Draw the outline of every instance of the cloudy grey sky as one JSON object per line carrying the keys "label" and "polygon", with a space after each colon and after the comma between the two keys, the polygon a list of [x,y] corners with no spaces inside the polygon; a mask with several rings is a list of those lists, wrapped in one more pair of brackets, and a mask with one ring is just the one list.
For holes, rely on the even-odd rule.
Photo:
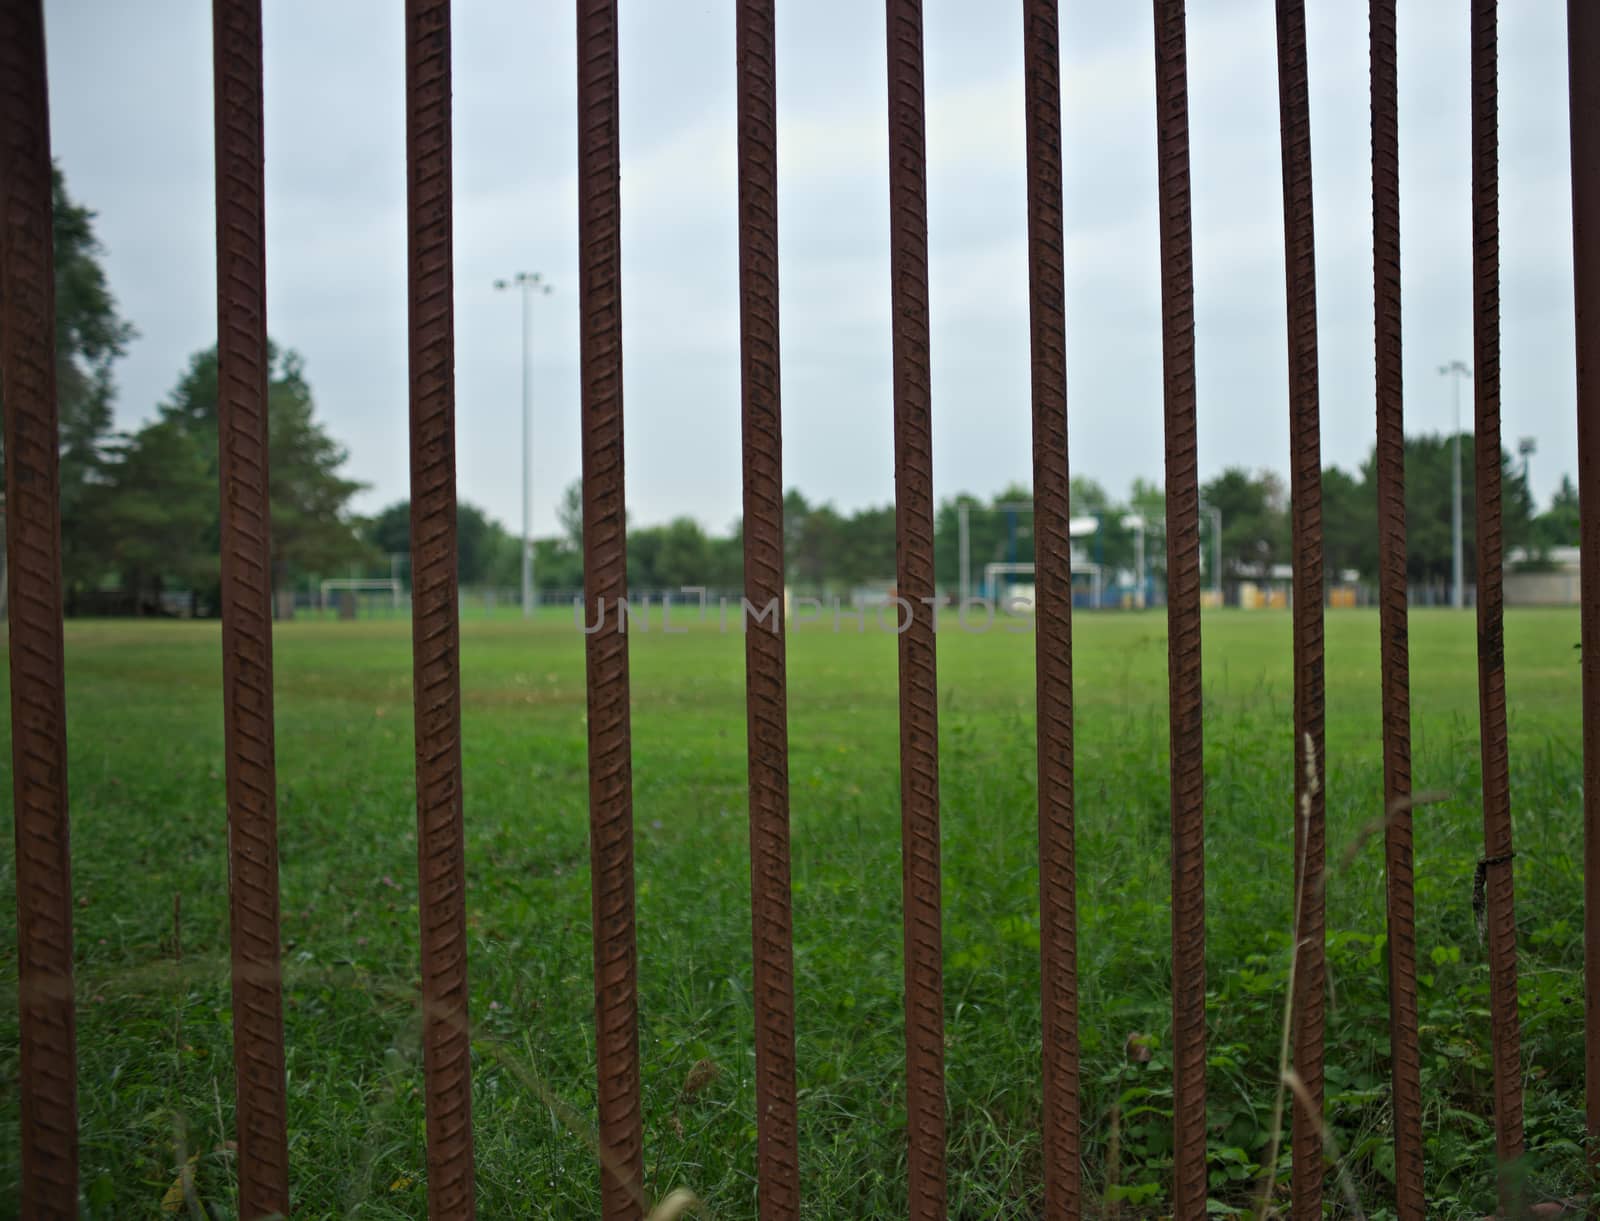
{"label": "cloudy grey sky", "polygon": [[[407,494],[402,6],[395,0],[265,0],[269,324],[275,339],[302,352],[327,427],[349,446],[367,510]],[[731,1],[629,0],[621,12],[624,257],[628,498],[635,522],[688,514],[721,531],[739,512],[734,26]],[[518,305],[491,281],[521,269],[541,271],[557,288],[535,315],[535,531],[553,532],[558,493],[579,471],[574,8],[570,0],[459,0],[454,33],[459,491],[514,527],[520,519]],[[786,483],[847,508],[892,498],[884,11],[862,0],[779,0],[780,212]],[[75,196],[97,210],[111,284],[140,335],[119,370],[119,426],[149,417],[191,352],[215,341],[210,5],[202,0],[51,0],[46,4],[55,150]],[[990,493],[1030,474],[1021,18],[1016,0],[929,0],[925,17],[937,494]],[[1069,0],[1062,4],[1071,465],[1121,493],[1135,476],[1160,479],[1162,441],[1151,5]],[[1286,469],[1287,437],[1282,234],[1273,0],[1192,0],[1189,21],[1201,474],[1232,464]],[[1500,8],[1504,436],[1538,438],[1532,476],[1541,501],[1576,463],[1564,3],[1518,0]],[[1452,401],[1438,364],[1471,355],[1467,3],[1400,0],[1400,81],[1406,404],[1410,431],[1447,431]],[[1310,0],[1309,27],[1325,463],[1357,464],[1373,434],[1372,298],[1366,6],[1351,0]]]}

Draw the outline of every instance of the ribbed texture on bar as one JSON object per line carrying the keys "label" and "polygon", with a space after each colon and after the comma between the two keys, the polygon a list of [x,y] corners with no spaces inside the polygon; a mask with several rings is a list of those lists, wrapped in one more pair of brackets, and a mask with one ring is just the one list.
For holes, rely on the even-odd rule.
{"label": "ribbed texture on bar", "polygon": [[218,320],[218,428],[221,512],[220,587],[228,818],[234,1054],[237,1105],[239,1212],[245,1219],[289,1212],[285,1062],[281,983],[272,652],[272,585],[268,451],[268,339],[265,281],[261,0],[215,0],[213,13]]}
{"label": "ribbed texture on bar", "polygon": [[1475,550],[1479,693],[1485,864],[1487,876],[1487,939],[1490,968],[1496,1146],[1501,1165],[1501,1207],[1516,1208],[1516,1185],[1508,1164],[1522,1154],[1522,1076],[1517,998],[1516,935],[1513,898],[1512,842],[1505,692],[1502,583],[1503,561],[1500,394],[1496,3],[1492,0],[1474,0],[1471,20],[1475,462]]}
{"label": "ribbed texture on bar", "polygon": [[1203,722],[1201,671],[1199,489],[1197,461],[1196,390],[1185,14],[1183,0],[1154,0],[1162,298],[1168,589],[1168,632],[1174,1067],[1174,1216],[1203,1215],[1207,1193],[1205,1106],[1205,990]]}
{"label": "ribbed texture on bar", "polygon": [[1588,0],[1568,0],[1571,162],[1576,335],[1578,463],[1581,531],[1581,637],[1584,775],[1585,1005],[1586,1106],[1591,1165],[1600,1170],[1600,71],[1600,7]]}
{"label": "ribbed texture on bar", "polygon": [[584,587],[590,631],[586,638],[592,909],[602,1207],[606,1221],[634,1218],[641,1214],[643,1164],[637,1014],[637,984],[628,651],[621,601],[626,597],[618,70],[616,0],[579,0],[578,11],[579,206]]}
{"label": "ribbed texture on bar", "polygon": [[467,964],[466,894],[461,750],[456,515],[451,145],[450,0],[406,0],[411,486],[414,699],[429,1216],[437,1221],[475,1216]]}
{"label": "ribbed texture on bar", "polygon": [[20,1046],[21,1214],[29,1218],[64,1219],[77,1217],[78,1155],[71,892],[63,651],[52,197],[44,31],[40,0],[0,0],[0,361],[5,410],[6,542],[10,570],[9,621],[11,736],[15,824]]}
{"label": "ribbed texture on bar", "polygon": [[1401,1221],[1419,1221],[1424,1216],[1420,1072],[1412,840],[1410,714],[1402,371],[1397,69],[1395,0],[1372,0],[1369,12],[1375,316],[1376,418],[1384,788],[1386,816],[1385,852],[1396,1207]]}
{"label": "ribbed texture on bar", "polygon": [[937,711],[934,612],[928,601],[934,594],[933,510],[924,90],[920,0],[888,0],[886,7],[890,181],[897,576],[901,631],[898,638],[903,876],[905,1011],[910,1216],[917,1221],[945,1216],[945,1120]]}
{"label": "ribbed texture on bar", "polygon": [[1322,1109],[1325,995],[1324,907],[1325,861],[1324,784],[1328,771],[1324,748],[1323,577],[1314,227],[1304,0],[1277,0],[1277,23],[1287,299],[1293,575],[1294,698],[1296,958],[1292,1064],[1306,1091],[1293,1107],[1293,1215],[1298,1219],[1321,1218],[1323,1183]]}
{"label": "ribbed texture on bar", "polygon": [[744,595],[762,618],[746,624],[745,642],[757,1107],[759,1210],[764,1221],[797,1218],[800,1210],[795,1053],[795,1023],[785,656],[783,495],[779,335],[776,97],[774,0],[738,0],[737,33],[743,484]]}
{"label": "ribbed texture on bar", "polygon": [[1059,44],[1056,0],[1029,0],[1024,9],[1035,533],[1037,763],[1040,877],[1043,1145],[1047,1217],[1076,1219],[1081,1213],[1077,948],[1076,944],[1071,633],[1072,604],[1065,328]]}

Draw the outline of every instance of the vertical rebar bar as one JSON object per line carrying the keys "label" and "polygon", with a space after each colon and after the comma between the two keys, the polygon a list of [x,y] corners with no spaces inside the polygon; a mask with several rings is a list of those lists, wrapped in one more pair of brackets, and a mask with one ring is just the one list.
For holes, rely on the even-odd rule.
{"label": "vertical rebar bar", "polygon": [[1203,718],[1201,657],[1199,491],[1197,459],[1196,390],[1185,11],[1183,0],[1154,0],[1162,296],[1168,587],[1168,631],[1174,1083],[1174,1216],[1202,1216],[1207,1195],[1204,867]]}
{"label": "vertical rebar bar", "polygon": [[800,1205],[795,1049],[795,1023],[786,692],[781,397],[779,324],[775,24],[775,0],[740,0],[737,13],[738,139],[740,246],[744,597],[761,617],[745,631],[747,727],[756,1065],[759,1210],[764,1221],[798,1217]]}
{"label": "vertical rebar bar", "polygon": [[406,0],[406,46],[410,365],[411,507],[415,735],[429,1215],[434,1221],[475,1216],[461,739],[457,569],[453,296],[450,0]]}
{"label": "vertical rebar bar", "polygon": [[1027,143],[1032,412],[1036,556],[1036,717],[1040,894],[1043,1134],[1046,1216],[1065,1219],[1081,1216],[1079,1069],[1071,641],[1072,605],[1064,281],[1064,241],[1059,38],[1057,0],[1031,0],[1024,6],[1025,120]]}
{"label": "vertical rebar bar", "polygon": [[1473,0],[1471,22],[1475,461],[1475,562],[1479,692],[1487,910],[1497,1154],[1501,1163],[1502,1207],[1515,1207],[1516,1186],[1511,1164],[1522,1155],[1522,1077],[1517,1000],[1516,939],[1513,897],[1512,844],[1503,639],[1503,563],[1500,398],[1496,0]]}
{"label": "vertical rebar bar", "polygon": [[603,1217],[613,1221],[641,1215],[643,1161],[637,1017],[637,979],[628,651],[623,603],[627,590],[624,480],[618,45],[617,0],[579,0],[577,14],[582,456],[582,525],[588,632],[586,641],[592,904],[599,1127]]}
{"label": "vertical rebar bar", "polygon": [[1292,1203],[1295,1218],[1320,1218],[1324,1175],[1322,1131],[1325,988],[1324,942],[1325,808],[1323,581],[1315,264],[1311,154],[1304,0],[1276,0],[1284,214],[1291,457],[1291,524],[1293,544],[1293,610],[1295,770],[1295,994],[1293,1000],[1293,1067],[1304,1086],[1305,1096],[1292,1111]]}
{"label": "vertical rebar bar", "polygon": [[914,1220],[945,1216],[945,1115],[935,610],[925,128],[921,0],[886,0],[892,299],[899,678],[909,1210]]}
{"label": "vertical rebar bar", "polygon": [[1582,671],[1585,922],[1585,1035],[1586,1104],[1590,1166],[1600,1173],[1600,71],[1600,7],[1587,0],[1569,0],[1568,16],[1571,164],[1576,336],[1578,466],[1580,504],[1581,662]]}
{"label": "vertical rebar bar", "polygon": [[234,1051],[237,1111],[239,1215],[246,1218],[289,1213],[285,1062],[280,953],[279,881],[275,779],[268,413],[269,359],[265,279],[262,40],[260,0],[214,0],[213,8],[218,327],[218,430],[221,512],[221,602],[228,822]]}
{"label": "vertical rebar bar", "polygon": [[64,688],[52,188],[44,24],[41,0],[0,0],[0,385],[4,406],[11,722],[18,934],[18,996],[20,1040],[21,1213],[29,1217],[66,1219],[77,1216],[78,1153],[71,885]]}
{"label": "vertical rebar bar", "polygon": [[1396,0],[1371,0],[1369,14],[1375,314],[1376,448],[1384,769],[1387,930],[1396,1205],[1401,1221],[1421,1221],[1424,1213],[1412,832],[1409,661],[1403,413]]}
{"label": "vertical rebar bar", "polygon": [[1378,629],[1382,642],[1382,705],[1384,709],[1384,852],[1389,940],[1389,1054],[1394,1090],[1395,1210],[1406,1221],[1422,1219],[1422,1081],[1416,1011],[1416,900],[1411,869],[1411,667],[1406,608],[1405,435],[1400,354],[1400,116],[1395,35],[1395,0],[1371,0],[1368,33],[1370,37],[1373,140],[1373,318],[1378,410]]}

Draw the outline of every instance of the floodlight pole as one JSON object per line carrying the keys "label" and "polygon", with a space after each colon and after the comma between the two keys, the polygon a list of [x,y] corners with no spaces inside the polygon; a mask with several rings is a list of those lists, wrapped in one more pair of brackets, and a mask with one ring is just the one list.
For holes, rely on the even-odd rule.
{"label": "floodlight pole", "polygon": [[493,283],[497,291],[516,287],[521,289],[522,317],[522,549],[521,578],[523,615],[525,619],[533,615],[534,583],[533,547],[531,536],[531,461],[530,457],[532,402],[531,348],[532,344],[532,299],[534,295],[549,295],[552,289],[538,273],[518,272],[511,280],[499,279]]}
{"label": "floodlight pole", "polygon": [[1452,569],[1453,588],[1452,605],[1458,610],[1464,606],[1461,460],[1460,445],[1461,426],[1460,417],[1460,394],[1461,380],[1472,378],[1472,370],[1459,359],[1439,367],[1439,374],[1452,377],[1454,393],[1454,406],[1455,424],[1452,436],[1453,462],[1452,495],[1452,538],[1453,542]]}
{"label": "floodlight pole", "polygon": [[963,500],[958,503],[958,548],[960,607],[963,613],[970,598],[970,585],[969,564],[970,560],[969,521],[969,505]]}
{"label": "floodlight pole", "polygon": [[399,574],[400,562],[406,553],[389,553],[392,588],[392,607],[398,611],[400,604],[400,583]]}
{"label": "floodlight pole", "polygon": [[1222,515],[1220,509],[1201,501],[1199,508],[1208,515],[1212,525],[1213,583],[1220,607],[1222,603],[1223,584],[1222,579]]}
{"label": "floodlight pole", "polygon": [[1133,529],[1136,533],[1136,564],[1139,582],[1137,605],[1139,609],[1144,609],[1146,605],[1147,580],[1146,573],[1145,531],[1146,524],[1143,517],[1137,514],[1128,514],[1121,519],[1122,528]]}

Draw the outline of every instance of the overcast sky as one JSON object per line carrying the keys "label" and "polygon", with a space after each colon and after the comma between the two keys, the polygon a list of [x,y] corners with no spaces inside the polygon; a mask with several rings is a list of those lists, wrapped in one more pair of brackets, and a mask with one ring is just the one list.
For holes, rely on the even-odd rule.
{"label": "overcast sky", "polygon": [[[322,420],[349,448],[365,511],[407,495],[403,26],[398,0],[265,0],[268,306],[272,337],[303,354]],[[733,2],[631,0],[621,6],[625,386],[629,515],[644,524],[687,513],[720,532],[740,509]],[[541,271],[557,290],[536,306],[534,530],[553,533],[559,491],[579,473],[574,6],[569,0],[459,0],[454,35],[459,493],[515,528],[521,519],[519,304],[491,282],[521,269]],[[893,484],[883,6],[858,0],[778,0],[779,150],[785,483],[844,508],[889,501]],[[118,368],[120,428],[150,417],[192,352],[215,342],[210,4],[202,0],[51,0],[46,4],[54,148],[74,197],[96,210],[112,289],[140,335]],[[1022,41],[1017,0],[929,0],[925,17],[936,493],[987,493],[1030,477]],[[1134,477],[1161,479],[1161,386],[1151,5],[1068,0],[1061,8],[1071,468],[1124,495]],[[1233,464],[1286,470],[1288,446],[1280,167],[1272,0],[1192,0],[1188,22],[1201,476]],[[1520,0],[1500,7],[1500,100],[1504,438],[1536,437],[1532,477],[1541,502],[1576,463],[1565,3]],[[1448,431],[1453,408],[1440,363],[1471,356],[1467,3],[1399,0],[1402,234],[1407,431]],[[1308,4],[1325,463],[1356,466],[1373,437],[1372,279],[1366,6],[1344,0]]]}

